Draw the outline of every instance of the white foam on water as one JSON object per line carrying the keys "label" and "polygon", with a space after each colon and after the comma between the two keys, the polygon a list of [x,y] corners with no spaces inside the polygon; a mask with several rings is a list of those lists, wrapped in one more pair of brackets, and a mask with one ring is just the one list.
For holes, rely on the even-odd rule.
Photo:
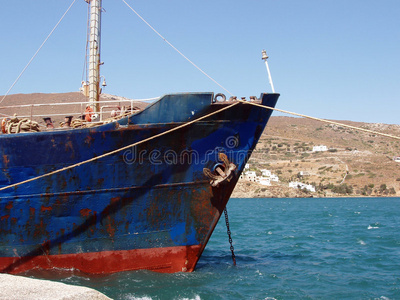
{"label": "white foam on water", "polygon": [[377,227],[369,225],[368,228],[368,230],[373,229],[377,229],[380,227]]}
{"label": "white foam on water", "polygon": [[[132,300],[153,300],[153,298],[149,297],[150,296],[138,297],[134,295],[130,295],[125,298],[125,299]],[[188,297],[182,298],[178,298],[176,299],[183,300],[201,300],[201,297],[198,295],[197,295],[193,298],[186,298]]]}
{"label": "white foam on water", "polygon": [[183,298],[179,300],[201,300],[201,297],[198,295],[197,295],[193,298]]}
{"label": "white foam on water", "polygon": [[147,296],[142,297],[138,297],[134,295],[130,294],[132,295],[128,295],[126,298],[126,299],[131,300],[152,300],[152,298]]}
{"label": "white foam on water", "polygon": [[359,239],[358,238],[358,243],[361,245],[366,245],[366,244],[363,240]]}

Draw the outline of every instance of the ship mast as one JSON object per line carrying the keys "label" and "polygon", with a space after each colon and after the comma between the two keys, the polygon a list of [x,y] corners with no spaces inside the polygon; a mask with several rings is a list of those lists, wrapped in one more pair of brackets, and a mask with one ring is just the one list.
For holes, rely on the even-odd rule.
{"label": "ship mast", "polygon": [[84,0],[90,4],[90,26],[89,49],[89,99],[90,105],[94,112],[98,114],[100,110],[99,102],[100,90],[100,56],[101,22],[101,4],[102,0]]}
{"label": "ship mast", "polygon": [[273,84],[271,75],[267,60],[268,58],[266,51],[267,50],[262,50],[262,60],[266,61],[265,62],[265,64],[267,69],[269,81],[270,84],[272,89],[272,92],[275,93],[274,85]]}

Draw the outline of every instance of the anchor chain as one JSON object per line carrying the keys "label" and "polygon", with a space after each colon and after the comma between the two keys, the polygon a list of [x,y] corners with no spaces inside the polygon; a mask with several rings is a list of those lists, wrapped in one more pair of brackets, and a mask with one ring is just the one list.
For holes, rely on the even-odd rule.
{"label": "anchor chain", "polygon": [[230,228],[229,223],[228,215],[226,207],[224,208],[225,220],[227,229],[228,239],[229,237],[230,248],[232,255],[233,265],[236,266],[236,260],[234,252],[234,249],[232,241]]}

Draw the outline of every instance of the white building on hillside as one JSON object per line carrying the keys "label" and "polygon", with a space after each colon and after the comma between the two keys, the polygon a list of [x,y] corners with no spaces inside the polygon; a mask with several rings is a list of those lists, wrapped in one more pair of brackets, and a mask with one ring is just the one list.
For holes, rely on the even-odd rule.
{"label": "white building on hillside", "polygon": [[262,185],[269,186],[271,186],[271,181],[269,177],[265,177],[261,176],[263,177],[258,177],[257,180],[259,181],[256,181]]}
{"label": "white building on hillside", "polygon": [[257,176],[255,171],[245,171],[245,173],[244,171],[240,177],[240,179],[243,179],[247,181],[257,182],[257,180],[258,176]]}
{"label": "white building on hillside", "polygon": [[262,174],[262,176],[270,177],[271,175],[271,171],[270,170],[262,169],[260,170]]}
{"label": "white building on hillside", "polygon": [[245,171],[241,174],[240,179],[248,181],[255,182],[259,183],[263,185],[269,186],[271,185],[271,181],[278,182],[279,182],[279,179],[277,175],[270,172],[272,171],[269,170],[264,169],[260,170],[263,176],[257,176],[255,171]]}
{"label": "white building on hillside", "polygon": [[279,177],[275,174],[271,173],[271,171],[270,170],[262,169],[261,168],[262,177],[266,177],[270,179],[270,181],[279,182]]}
{"label": "white building on hillside", "polygon": [[294,181],[289,183],[289,187],[294,188],[303,189],[307,190],[311,192],[315,192],[315,187],[311,185],[302,183],[297,181]]}
{"label": "white building on hillside", "polygon": [[310,176],[310,173],[307,171],[300,171],[299,174],[301,176]]}
{"label": "white building on hillside", "polygon": [[319,145],[321,146],[313,146],[313,147],[312,151],[315,152],[321,152],[328,151],[328,150],[327,146],[323,145]]}
{"label": "white building on hillside", "polygon": [[275,182],[279,182],[279,177],[275,174],[271,174],[270,179],[270,180]]}

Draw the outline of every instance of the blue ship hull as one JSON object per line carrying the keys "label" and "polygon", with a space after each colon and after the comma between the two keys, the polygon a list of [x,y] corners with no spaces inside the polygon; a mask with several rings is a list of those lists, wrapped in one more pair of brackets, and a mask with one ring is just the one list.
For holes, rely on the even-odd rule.
{"label": "blue ship hull", "polygon": [[[116,153],[62,172],[0,191],[0,272],[18,273],[37,268],[60,268],[75,269],[89,273],[109,273],[127,270],[146,269],[164,272],[193,271],[214,229],[244,167],[267,123],[272,111],[259,107],[241,103],[221,112],[167,134]],[[91,128],[18,134],[0,135],[1,168],[0,177],[0,188],[81,162],[130,145],[188,122],[232,104],[232,102],[213,102],[213,93],[167,95],[141,112],[111,123]],[[217,177],[216,167],[228,168],[220,153],[224,154],[235,167],[228,179],[212,185],[213,179],[205,175],[204,169],[208,169]],[[260,103],[274,108],[279,94],[262,94]]]}

